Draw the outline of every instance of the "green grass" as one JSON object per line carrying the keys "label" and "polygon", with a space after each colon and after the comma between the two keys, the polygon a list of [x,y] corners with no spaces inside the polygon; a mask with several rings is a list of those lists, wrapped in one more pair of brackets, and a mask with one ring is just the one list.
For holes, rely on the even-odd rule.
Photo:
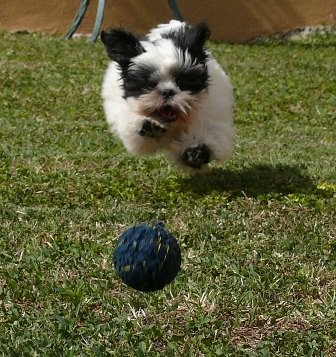
{"label": "green grass", "polygon": [[[107,60],[102,46],[81,40],[66,41],[50,36],[1,33],[0,50],[0,324],[0,354],[6,356],[334,356],[336,352],[336,233],[335,202],[336,38],[331,35],[319,36],[293,43],[266,41],[250,45],[210,44],[214,55],[231,76],[236,96],[235,119],[237,138],[234,157],[226,165],[213,165],[210,171],[202,176],[187,176],[160,156],[137,159],[128,155],[118,141],[106,129],[100,98],[100,86]],[[182,270],[170,286],[159,292],[148,294],[138,293],[123,285],[116,277],[111,258],[117,236],[132,224],[162,220],[179,241],[183,258]]]}

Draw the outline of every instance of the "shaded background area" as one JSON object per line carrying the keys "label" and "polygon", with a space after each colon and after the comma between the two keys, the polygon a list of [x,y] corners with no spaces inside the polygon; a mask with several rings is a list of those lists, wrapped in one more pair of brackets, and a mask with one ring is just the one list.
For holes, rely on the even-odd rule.
{"label": "shaded background area", "polygon": [[[212,29],[212,39],[234,42],[243,42],[261,36],[268,36],[273,34],[306,26],[329,25],[336,25],[336,0],[248,0],[177,0],[178,5],[185,20],[191,23],[204,19],[208,22]],[[53,0],[46,1],[42,0],[14,0],[10,1],[0,0],[0,29],[14,31],[30,31],[65,34],[72,23],[81,1]],[[165,22],[171,19],[173,15],[166,0],[107,0],[103,27],[114,26],[122,26],[132,30],[139,34],[144,34],[152,27],[159,23]],[[81,25],[78,30],[79,33],[87,34],[91,33],[95,18],[97,6],[97,0],[92,0]]]}

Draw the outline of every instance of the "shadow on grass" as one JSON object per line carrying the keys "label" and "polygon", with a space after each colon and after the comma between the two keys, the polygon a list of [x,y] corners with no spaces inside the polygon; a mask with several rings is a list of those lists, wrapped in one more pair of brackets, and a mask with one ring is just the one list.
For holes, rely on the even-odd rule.
{"label": "shadow on grass", "polygon": [[315,191],[316,187],[311,179],[307,175],[303,174],[299,167],[287,165],[279,165],[273,166],[269,164],[259,164],[240,170],[234,170],[219,168],[213,169],[207,173],[199,174],[182,180],[181,187],[184,190],[190,191],[200,195],[208,194],[214,191],[235,193],[238,195],[245,195],[249,197],[254,197],[271,193],[285,194],[296,193],[311,193]]}

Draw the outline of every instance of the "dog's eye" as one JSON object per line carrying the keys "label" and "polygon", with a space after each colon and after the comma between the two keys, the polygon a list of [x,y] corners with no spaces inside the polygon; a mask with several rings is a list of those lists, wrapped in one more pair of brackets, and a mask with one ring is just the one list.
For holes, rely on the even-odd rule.
{"label": "dog's eye", "polygon": [[123,73],[123,85],[125,92],[125,98],[130,96],[134,97],[138,97],[151,91],[156,87],[158,83],[158,79],[154,68],[148,66],[142,65],[138,65],[136,66],[132,65],[129,70]]}
{"label": "dog's eye", "polygon": [[190,69],[183,71],[177,71],[175,74],[175,81],[179,88],[183,91],[189,91],[194,94],[199,92],[207,88],[208,84],[208,74],[206,70],[202,70],[190,68]]}
{"label": "dog's eye", "polygon": [[145,79],[145,85],[148,89],[152,89],[156,87],[158,84],[158,80],[155,78],[151,76],[147,79]]}
{"label": "dog's eye", "polygon": [[123,85],[125,92],[125,97],[138,97],[151,91],[156,87],[158,83],[156,79],[155,78],[151,78],[151,76],[143,76],[137,73],[132,73],[127,75],[122,79],[124,80]]}

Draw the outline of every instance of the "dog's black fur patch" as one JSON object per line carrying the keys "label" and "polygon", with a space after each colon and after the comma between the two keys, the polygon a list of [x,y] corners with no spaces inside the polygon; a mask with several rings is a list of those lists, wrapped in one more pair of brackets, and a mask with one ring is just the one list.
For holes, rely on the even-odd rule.
{"label": "dog's black fur patch", "polygon": [[208,72],[206,66],[198,66],[186,67],[180,66],[182,67],[177,67],[172,69],[171,73],[178,87],[183,91],[189,91],[193,94],[196,94],[208,88],[209,82],[209,77]]}
{"label": "dog's black fur patch", "polygon": [[156,73],[156,69],[148,65],[137,65],[136,68],[131,69],[122,72],[123,85],[124,91],[124,98],[131,97],[138,97],[144,94],[149,92],[157,86],[159,79]]}
{"label": "dog's black fur patch", "polygon": [[174,42],[175,46],[181,49],[183,54],[186,50],[190,54],[193,61],[200,63],[205,64],[208,57],[207,53],[204,48],[205,42],[210,38],[211,32],[208,26],[205,22],[200,22],[194,26],[190,26],[188,25],[180,27],[167,33],[162,35],[163,38],[169,38]]}

